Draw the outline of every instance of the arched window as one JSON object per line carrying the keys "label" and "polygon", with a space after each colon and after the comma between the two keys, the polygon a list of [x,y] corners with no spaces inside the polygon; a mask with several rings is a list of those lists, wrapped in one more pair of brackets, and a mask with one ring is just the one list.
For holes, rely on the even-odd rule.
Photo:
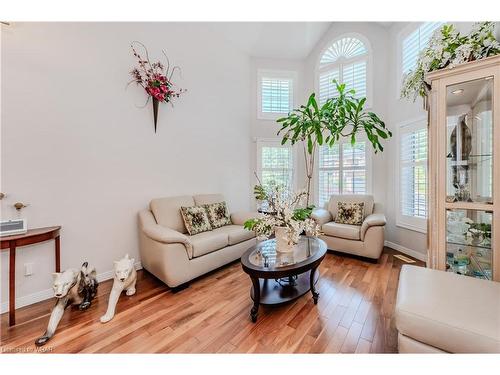
{"label": "arched window", "polygon": [[[322,105],[328,99],[334,97],[337,93],[336,86],[331,82],[334,79],[341,83],[345,83],[348,89],[354,89],[356,92],[355,97],[368,97],[368,91],[369,49],[366,42],[363,42],[358,36],[345,36],[336,40],[328,47],[323,52],[320,57],[318,69],[318,81],[319,101]],[[368,103],[370,98],[367,98]]]}

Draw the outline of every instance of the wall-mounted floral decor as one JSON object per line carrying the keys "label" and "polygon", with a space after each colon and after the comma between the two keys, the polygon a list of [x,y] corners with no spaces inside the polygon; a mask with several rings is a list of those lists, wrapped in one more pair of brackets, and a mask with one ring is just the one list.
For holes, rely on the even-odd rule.
{"label": "wall-mounted floral decor", "polygon": [[425,74],[432,71],[444,68],[452,68],[462,63],[468,62],[500,54],[500,44],[496,39],[494,35],[494,22],[480,22],[475,24],[469,34],[463,36],[457,31],[453,25],[445,25],[440,29],[436,30],[429,42],[429,46],[422,50],[417,61],[416,68],[408,73],[404,78],[401,94],[401,98],[412,98],[414,101],[418,96],[425,97],[429,89],[428,85],[425,81]]}
{"label": "wall-mounted floral decor", "polygon": [[[155,134],[157,129],[158,111],[159,103],[172,103],[173,99],[177,98],[186,91],[185,89],[177,88],[171,79],[176,71],[180,73],[180,66],[172,66],[164,50],[162,52],[166,60],[166,67],[161,61],[151,62],[149,56],[148,51],[144,44],[136,41],[131,43],[131,48],[134,56],[138,61],[138,67],[134,68],[131,72],[133,79],[130,83],[134,82],[143,88],[148,96],[145,106],[151,98],[153,105],[154,124]],[[143,55],[139,54],[136,50],[140,48],[143,50]]]}

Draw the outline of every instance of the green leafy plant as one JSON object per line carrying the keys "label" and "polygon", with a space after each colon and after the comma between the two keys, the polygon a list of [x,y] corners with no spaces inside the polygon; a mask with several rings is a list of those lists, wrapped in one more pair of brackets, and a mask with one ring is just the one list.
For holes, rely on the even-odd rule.
{"label": "green leafy plant", "polygon": [[452,68],[460,64],[500,54],[500,44],[496,39],[494,33],[495,24],[492,22],[479,22],[474,24],[469,34],[463,35],[451,24],[445,24],[439,29],[435,31],[426,48],[422,50],[419,56],[414,69],[409,72],[403,77],[403,81],[401,93],[401,98],[413,99],[414,102],[418,96],[426,97],[431,88],[425,80],[425,75],[430,72],[447,67]]}
{"label": "green leafy plant", "polygon": [[320,146],[324,144],[332,147],[342,137],[349,137],[352,145],[356,143],[356,135],[363,131],[372,145],[375,153],[384,150],[380,140],[389,138],[393,135],[386,127],[384,122],[374,113],[365,110],[366,98],[355,98],[355,90],[347,90],[345,84],[340,84],[335,80],[333,80],[339,96],[327,100],[323,105],[319,106],[314,92],[310,95],[306,105],[302,105],[297,109],[293,110],[288,116],[277,120],[282,125],[278,133],[283,135],[281,144],[289,143],[293,145],[298,142],[302,142],[307,181],[307,206],[309,206],[311,184],[314,171],[316,150]]}

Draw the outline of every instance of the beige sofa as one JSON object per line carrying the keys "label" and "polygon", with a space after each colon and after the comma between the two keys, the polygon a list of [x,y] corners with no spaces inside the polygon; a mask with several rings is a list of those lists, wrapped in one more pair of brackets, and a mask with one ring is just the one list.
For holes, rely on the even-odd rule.
{"label": "beige sofa", "polygon": [[404,265],[401,270],[395,309],[395,319],[398,332],[398,348],[400,353],[500,353],[500,283],[416,266]]}
{"label": "beige sofa", "polygon": [[[321,227],[321,229],[324,234],[319,237],[326,242],[328,249],[373,259],[379,258],[384,246],[384,227],[386,223],[386,219],[382,211],[382,206],[374,202],[373,196],[369,195],[332,195],[328,203],[322,208],[314,210],[312,216]],[[340,224],[335,222],[335,218],[337,214],[338,202],[364,202],[364,220],[362,225],[354,225]]]}
{"label": "beige sofa", "polygon": [[142,266],[170,287],[179,287],[197,277],[240,258],[245,251],[256,243],[255,234],[243,228],[243,224],[247,219],[255,217],[258,213],[249,212],[231,213],[231,220],[233,224],[191,236],[187,232],[180,211],[181,206],[191,206],[215,203],[225,201],[224,197],[219,194],[210,194],[206,195],[183,196],[154,199],[150,202],[150,209],[141,211],[139,215],[140,249]]}

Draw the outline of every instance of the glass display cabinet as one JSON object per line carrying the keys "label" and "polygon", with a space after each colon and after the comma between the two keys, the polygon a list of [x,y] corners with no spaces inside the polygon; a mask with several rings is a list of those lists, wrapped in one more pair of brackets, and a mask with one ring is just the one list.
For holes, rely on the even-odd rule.
{"label": "glass display cabinet", "polygon": [[463,64],[451,69],[447,68],[430,73],[426,77],[426,81],[431,87],[426,103],[429,114],[429,156],[428,160],[429,176],[428,264],[429,267],[483,279],[500,281],[500,61],[500,55],[477,61]]}

